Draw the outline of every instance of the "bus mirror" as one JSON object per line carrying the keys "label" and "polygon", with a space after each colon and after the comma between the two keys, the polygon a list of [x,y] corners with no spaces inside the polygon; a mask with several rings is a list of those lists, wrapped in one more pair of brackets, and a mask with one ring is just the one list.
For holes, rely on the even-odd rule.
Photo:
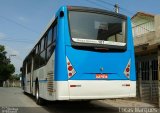
{"label": "bus mirror", "polygon": [[23,68],[21,66],[20,71],[21,73],[23,69]]}
{"label": "bus mirror", "polygon": [[63,17],[64,16],[64,12],[62,11],[60,11],[60,17]]}

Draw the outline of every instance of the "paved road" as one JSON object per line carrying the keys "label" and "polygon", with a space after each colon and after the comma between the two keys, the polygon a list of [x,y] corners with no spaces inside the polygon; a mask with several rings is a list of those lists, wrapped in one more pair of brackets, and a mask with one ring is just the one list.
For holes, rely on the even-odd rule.
{"label": "paved road", "polygon": [[[116,113],[117,110],[113,109],[115,108],[112,108],[106,104],[102,103],[98,101],[94,101],[89,103],[87,102],[51,102],[47,102],[47,105],[43,106],[39,106],[35,104],[34,97],[28,95],[24,95],[22,90],[19,88],[4,88],[0,87],[0,107],[1,105],[0,113],[6,110],[19,111],[16,113],[105,113],[109,111]],[[9,108],[6,108],[7,107]]]}
{"label": "paved road", "polygon": [[[111,106],[105,102],[101,101],[83,102],[71,102],[67,101],[57,102],[47,102],[47,105],[43,106],[39,106],[35,104],[34,97],[28,95],[24,95],[22,90],[19,88],[4,88],[0,87],[0,113],[119,113],[119,109],[120,108]],[[5,112],[7,111],[13,111],[11,112]],[[122,111],[120,112],[122,113]]]}

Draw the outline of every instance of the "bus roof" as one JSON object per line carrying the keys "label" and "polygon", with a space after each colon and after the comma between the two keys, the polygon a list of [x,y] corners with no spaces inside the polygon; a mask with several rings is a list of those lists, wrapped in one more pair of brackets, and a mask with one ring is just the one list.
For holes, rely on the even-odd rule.
{"label": "bus roof", "polygon": [[109,14],[114,15],[118,17],[125,18],[125,19],[128,17],[122,14],[111,11],[97,8],[90,7],[78,6],[67,6],[68,11],[69,10],[72,10],[77,11],[75,10],[80,11],[87,11],[91,12],[95,13],[93,12],[98,13],[99,12]]}

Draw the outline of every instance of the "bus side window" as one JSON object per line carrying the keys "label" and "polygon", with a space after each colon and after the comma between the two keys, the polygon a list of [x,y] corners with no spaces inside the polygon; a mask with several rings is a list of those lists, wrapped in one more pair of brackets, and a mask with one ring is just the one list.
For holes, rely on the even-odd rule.
{"label": "bus side window", "polygon": [[33,68],[34,70],[38,68],[39,66],[39,49],[38,44],[35,49],[34,59],[34,63]]}
{"label": "bus side window", "polygon": [[48,33],[48,45],[47,43],[48,47],[52,42],[52,29],[51,27]]}
{"label": "bus side window", "polygon": [[22,75],[26,75],[26,62],[24,62],[22,69]]}
{"label": "bus side window", "polygon": [[29,57],[27,61],[27,74],[31,72],[31,58]]}
{"label": "bus side window", "polygon": [[57,33],[57,29],[56,24],[52,27],[54,28],[50,28],[53,30],[52,33],[53,31],[52,36],[53,34],[52,39],[53,37],[52,42],[47,48],[47,59],[48,61],[54,51],[55,47],[55,41]]}
{"label": "bus side window", "polygon": [[38,48],[38,46],[36,46],[36,50],[35,54],[38,54],[39,53]]}
{"label": "bus side window", "polygon": [[41,47],[40,51],[41,49],[39,56],[38,54],[39,58],[39,66],[41,66],[45,65],[46,61],[46,55],[45,42],[45,37],[43,37],[40,42]]}
{"label": "bus side window", "polygon": [[43,39],[41,41],[41,51],[45,50],[44,49],[44,44],[45,46],[44,41],[44,36]]}
{"label": "bus side window", "polygon": [[53,35],[53,42],[55,42],[57,34],[57,25],[54,26]]}

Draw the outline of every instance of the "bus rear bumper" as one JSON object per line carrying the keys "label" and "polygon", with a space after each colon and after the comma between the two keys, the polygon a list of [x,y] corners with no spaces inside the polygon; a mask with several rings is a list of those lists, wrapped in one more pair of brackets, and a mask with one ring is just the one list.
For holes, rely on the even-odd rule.
{"label": "bus rear bumper", "polygon": [[116,98],[134,97],[136,97],[136,81],[124,80],[114,80],[110,81],[106,80],[71,80],[69,81],[57,81],[56,86],[57,86],[56,95],[56,100],[82,100],[95,99],[99,99]]}

